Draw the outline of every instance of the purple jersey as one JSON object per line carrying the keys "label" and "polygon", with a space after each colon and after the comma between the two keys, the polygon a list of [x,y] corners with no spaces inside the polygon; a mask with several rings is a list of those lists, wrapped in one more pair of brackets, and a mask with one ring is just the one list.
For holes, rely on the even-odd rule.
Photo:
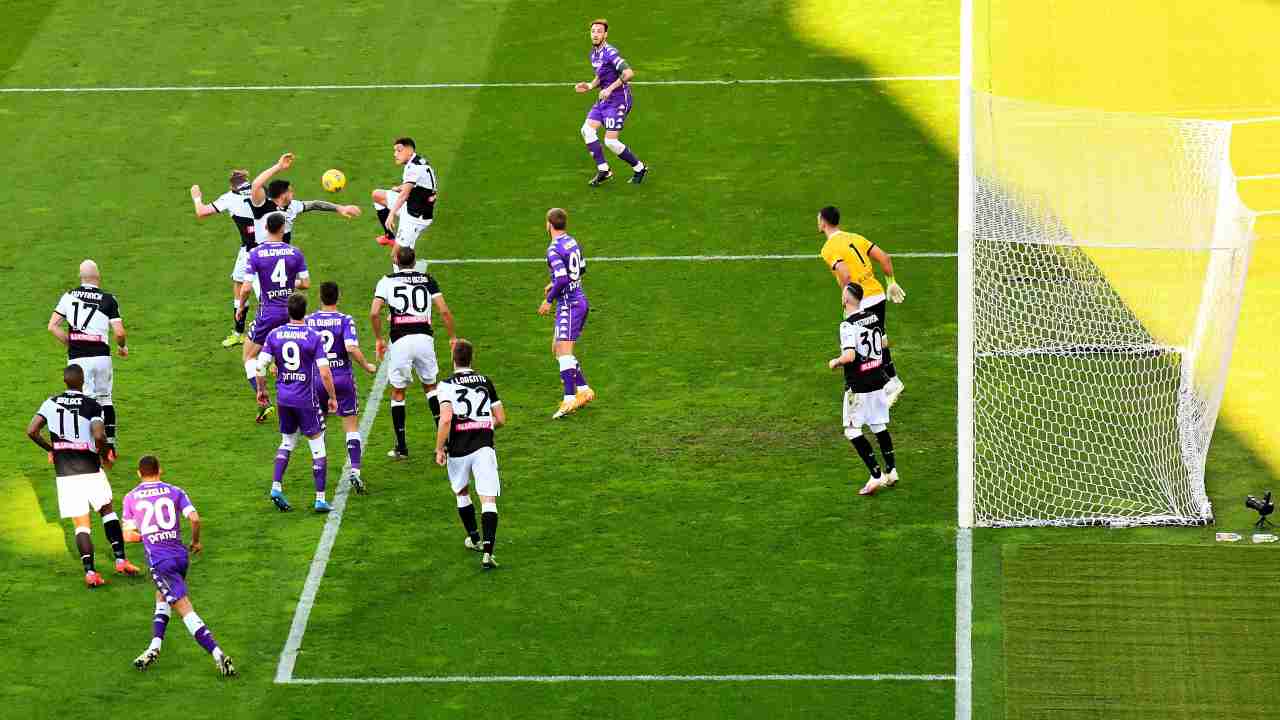
{"label": "purple jersey", "polygon": [[585,301],[586,297],[582,287],[581,278],[586,269],[586,262],[582,255],[581,249],[577,242],[571,235],[565,234],[553,238],[546,252],[546,257],[552,284],[546,295],[546,302]]}
{"label": "purple jersey", "polygon": [[[307,316],[305,320],[307,326],[316,331],[321,337],[330,369],[335,376],[352,374],[347,345],[358,345],[358,339],[352,317],[341,312],[320,310]],[[317,391],[322,387],[317,384]]]}
{"label": "purple jersey", "polygon": [[267,337],[259,357],[259,366],[263,367],[270,362],[275,362],[276,370],[277,405],[298,408],[311,409],[319,408],[313,381],[318,383],[318,366],[328,366],[322,335],[306,325],[292,322],[272,330]]}
{"label": "purple jersey", "polygon": [[139,531],[149,565],[154,567],[164,561],[175,560],[186,562],[187,550],[182,541],[182,517],[188,517],[197,511],[182,488],[160,481],[150,481],[141,483],[126,494],[123,503],[123,519]]}
{"label": "purple jersey", "polygon": [[287,301],[295,290],[297,279],[309,277],[305,259],[300,249],[282,242],[267,241],[260,244],[249,252],[247,267],[249,274],[255,277],[260,303],[259,313],[282,314],[287,313]]}
{"label": "purple jersey", "polygon": [[[598,48],[594,48],[590,54],[590,62],[594,70],[600,88],[606,88],[619,79],[622,73],[628,66],[627,62],[621,56],[616,48],[609,44],[605,43]],[[621,99],[624,90],[629,96],[629,84],[624,83],[610,99]]]}

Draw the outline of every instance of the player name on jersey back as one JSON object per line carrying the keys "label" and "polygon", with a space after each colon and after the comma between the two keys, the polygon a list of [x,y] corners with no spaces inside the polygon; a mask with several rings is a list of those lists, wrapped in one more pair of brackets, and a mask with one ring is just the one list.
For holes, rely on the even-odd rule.
{"label": "player name on jersey back", "polygon": [[93,286],[83,285],[65,292],[54,310],[65,319],[69,326],[68,341],[68,356],[72,359],[111,355],[108,339],[111,321],[119,319],[118,303],[113,295]]}
{"label": "player name on jersey back", "polygon": [[307,316],[305,321],[307,326],[318,332],[323,341],[331,371],[351,374],[350,358],[345,345],[349,342],[355,344],[358,340],[352,318],[344,313],[320,310]]}
{"label": "player name on jersey back", "polygon": [[874,314],[868,311],[859,311],[844,319],[840,325],[841,352],[852,350],[855,354],[854,362],[843,364],[846,387],[856,393],[872,392],[883,388],[889,379],[883,365],[883,355],[884,345],[883,334],[877,326],[878,320]]}
{"label": "player name on jersey back", "polygon": [[449,444],[449,455],[456,457],[466,456],[483,447],[494,447],[494,431],[493,408],[501,403],[494,385],[486,375],[465,368],[445,379],[438,387],[438,397],[441,403],[448,402],[451,407],[452,415]]}
{"label": "player name on jersey back", "polygon": [[433,334],[431,323],[431,310],[434,298],[442,293],[433,276],[413,270],[403,270],[385,276],[379,281],[374,294],[390,307],[390,337],[392,341],[411,334]]}
{"label": "player name on jersey back", "polygon": [[50,434],[56,475],[60,477],[93,473],[101,469],[101,461],[92,432],[92,424],[95,419],[101,422],[102,414],[101,407],[95,399],[88,397],[77,391],[67,391],[47,399],[41,406],[37,414],[43,417]]}

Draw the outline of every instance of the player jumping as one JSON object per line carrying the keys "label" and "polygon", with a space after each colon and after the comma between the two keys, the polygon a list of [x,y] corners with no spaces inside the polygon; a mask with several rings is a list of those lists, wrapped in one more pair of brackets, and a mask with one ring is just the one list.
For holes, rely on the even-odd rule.
{"label": "player jumping", "polygon": [[642,183],[649,169],[632,151],[619,140],[619,135],[632,108],[632,94],[629,84],[635,73],[616,48],[607,43],[608,23],[604,18],[591,21],[589,31],[593,49],[590,55],[590,62],[595,71],[595,77],[589,82],[580,82],[575,85],[577,93],[585,93],[600,88],[597,101],[591,108],[581,129],[582,136],[597,168],[597,172],[590,182],[590,186],[599,186],[613,177],[598,137],[598,129],[603,125],[606,131],[605,145],[634,170],[629,182],[636,184]]}
{"label": "player jumping", "polygon": [[[141,571],[126,559],[122,526],[112,506],[111,488],[102,467],[111,467],[114,458],[109,453],[101,405],[81,391],[84,381],[84,371],[79,365],[67,365],[62,372],[66,391],[45,400],[29,424],[26,433],[33,442],[49,453],[55,470],[60,517],[72,519],[75,530],[75,543],[80,552],[87,586],[91,588],[105,584],[105,580],[96,572],[90,526],[90,512],[96,510],[101,516],[104,530],[115,556],[116,574],[137,575]],[[50,439],[43,438],[40,431],[48,426]]]}
{"label": "player jumping", "polygon": [[[872,476],[860,490],[859,495],[872,495],[881,488],[895,485],[898,480],[892,440],[888,429],[890,404],[887,397],[888,377],[884,369],[886,354],[883,331],[875,314],[862,308],[863,298],[862,286],[856,283],[848,283],[842,294],[845,318],[840,325],[841,354],[828,362],[829,369],[843,368],[846,389],[843,397],[842,416],[845,435],[863,460]],[[875,435],[884,459],[883,473],[869,442],[861,431],[864,425],[868,425]]]}
{"label": "player jumping", "polygon": [[295,220],[300,214],[313,211],[334,212],[346,218],[354,218],[361,214],[360,208],[354,205],[339,205],[321,200],[301,201],[295,199],[293,187],[289,181],[281,179],[272,179],[275,174],[292,166],[295,156],[291,153],[285,153],[274,165],[261,172],[251,183],[249,199],[250,210],[255,220],[255,237],[260,241],[265,235],[265,219],[272,213],[282,213],[286,221],[283,236],[283,242],[292,243],[291,231]]}
{"label": "player jumping", "polygon": [[559,207],[547,211],[545,227],[551,238],[546,254],[551,280],[544,289],[545,297],[537,311],[539,315],[548,315],[554,301],[556,311],[552,345],[553,354],[556,358],[564,390],[562,402],[551,418],[558,419],[593,401],[596,395],[587,384],[579,362],[574,354],[574,347],[584,327],[590,310],[581,279],[586,269],[586,262],[577,241],[567,233],[567,212]]}
{"label": "player jumping", "polygon": [[288,297],[287,308],[289,322],[272,330],[265,339],[261,352],[256,358],[257,390],[259,405],[269,403],[266,390],[266,373],[268,365],[275,364],[279,427],[282,440],[275,458],[273,479],[270,500],[282,512],[292,510],[283,493],[283,477],[300,433],[307,437],[313,461],[312,468],[316,495],[314,509],[318,513],[328,513],[331,509],[325,498],[327,475],[327,455],[324,434],[323,410],[317,397],[314,380],[317,370],[327,398],[327,411],[333,413],[338,411],[338,399],[322,336],[305,323],[307,303],[305,295],[295,294]]}
{"label": "player jumping", "polygon": [[193,607],[185,585],[189,564],[188,548],[182,542],[182,517],[187,518],[191,526],[190,554],[199,554],[203,548],[200,539],[200,519],[194,506],[183,489],[162,481],[159,460],[148,454],[140,459],[137,474],[141,482],[125,496],[123,513],[127,527],[126,538],[131,542],[142,542],[156,588],[152,639],[149,647],[134,662],[134,667],[143,672],[157,662],[172,610],[176,610],[196,642],[212,656],[217,672],[231,678],[237,674],[232,659],[221,650],[210,631]]}
{"label": "player jumping", "polygon": [[437,176],[426,158],[417,153],[415,141],[408,137],[400,137],[393,145],[393,156],[397,164],[404,166],[401,184],[391,189],[376,189],[371,193],[379,225],[385,231],[376,238],[379,244],[390,247],[394,273],[395,251],[397,247],[404,246],[415,250],[417,238],[432,224],[438,191]]}
{"label": "player jumping", "polygon": [[[366,488],[361,476],[362,455],[361,438],[358,429],[358,392],[351,364],[353,360],[370,373],[376,372],[376,366],[367,361],[361,350],[352,317],[338,311],[339,288],[336,282],[323,282],[320,288],[322,309],[305,317],[306,325],[319,333],[322,339],[337,396],[337,414],[342,420],[351,470],[349,480],[357,494],[364,494]],[[323,388],[317,388],[319,407],[328,410],[328,396]]]}
{"label": "player jumping", "polygon": [[249,200],[251,186],[246,169],[231,170],[229,181],[230,189],[217,198],[210,204],[204,204],[200,185],[193,185],[190,190],[196,218],[201,219],[215,214],[226,213],[231,219],[238,232],[240,245],[231,275],[233,295],[233,331],[222,342],[222,346],[228,348],[244,342],[245,318],[239,311],[239,287],[247,276],[247,266],[248,252],[257,245],[254,233],[254,217]]}
{"label": "player jumping", "polygon": [[[472,370],[474,348],[466,339],[458,339],[452,351],[454,373],[438,385],[441,408],[441,416],[436,438],[435,458],[438,465],[447,466],[450,483],[456,498],[458,512],[467,534],[464,544],[467,549],[482,552],[482,566],[485,570],[496,568],[497,564],[493,557],[498,523],[496,499],[501,493],[493,431],[506,423],[505,412],[491,378]],[[478,532],[474,506],[468,490],[473,477],[482,505],[481,523],[483,536]]]}

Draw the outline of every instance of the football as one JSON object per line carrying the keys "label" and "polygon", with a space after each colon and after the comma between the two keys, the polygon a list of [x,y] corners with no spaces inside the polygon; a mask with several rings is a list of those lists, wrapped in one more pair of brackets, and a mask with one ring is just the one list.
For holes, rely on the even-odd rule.
{"label": "football", "polygon": [[338,192],[344,189],[347,181],[344,173],[337,169],[330,169],[323,174],[322,179],[322,185],[324,189],[329,192]]}

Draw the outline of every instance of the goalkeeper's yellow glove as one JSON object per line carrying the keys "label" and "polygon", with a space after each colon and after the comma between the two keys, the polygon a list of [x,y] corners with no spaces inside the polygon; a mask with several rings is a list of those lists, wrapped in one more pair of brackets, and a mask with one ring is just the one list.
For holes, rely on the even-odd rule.
{"label": "goalkeeper's yellow glove", "polygon": [[889,299],[895,303],[901,303],[905,300],[906,294],[904,290],[897,284],[893,276],[887,276],[886,279],[888,283],[887,292]]}

